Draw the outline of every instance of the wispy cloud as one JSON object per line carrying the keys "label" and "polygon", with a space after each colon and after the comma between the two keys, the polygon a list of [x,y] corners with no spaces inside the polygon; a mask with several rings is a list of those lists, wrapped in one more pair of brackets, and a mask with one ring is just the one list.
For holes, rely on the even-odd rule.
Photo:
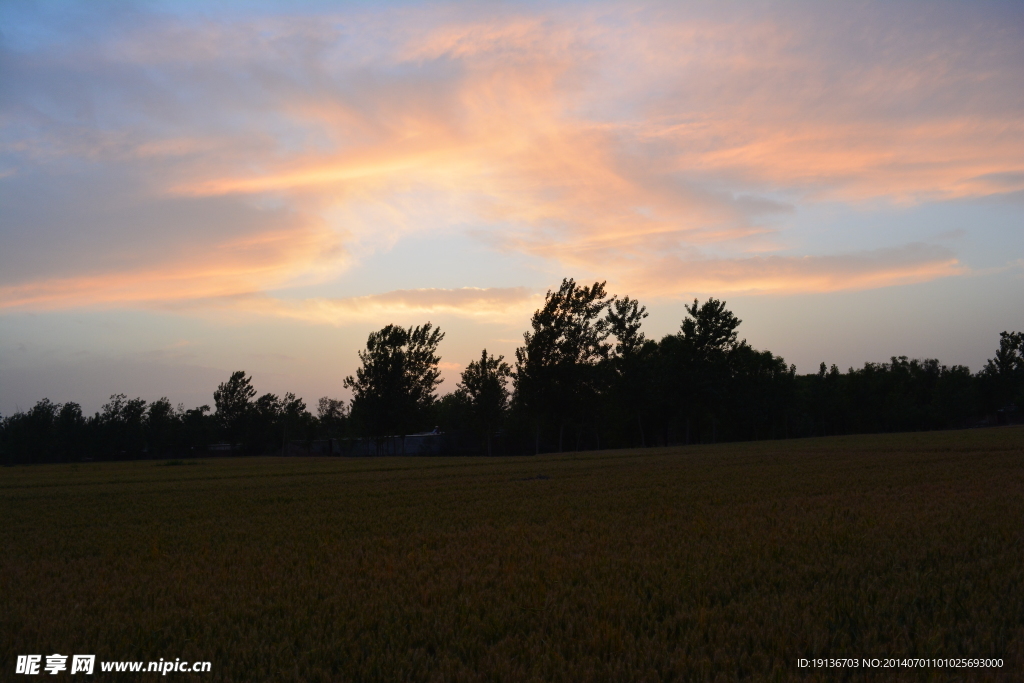
{"label": "wispy cloud", "polygon": [[[313,230],[291,230],[280,232],[262,232],[241,238],[208,244],[206,250],[193,249],[169,259],[156,259],[142,267],[113,267],[101,272],[87,263],[82,265],[87,272],[66,277],[32,278],[25,281],[0,286],[0,309],[47,310],[86,306],[149,305],[171,302],[235,296],[287,285],[299,278],[316,278],[319,273],[333,271],[337,246],[332,236]],[[301,273],[295,271],[296,262],[302,265]]]}
{"label": "wispy cloud", "polygon": [[703,293],[785,294],[805,292],[825,292],[875,288],[916,283],[966,273],[965,269],[949,249],[916,242],[897,248],[888,248],[844,254],[793,257],[771,255],[736,259],[709,259],[685,261],[671,256],[659,260],[635,275],[633,280],[644,291],[659,294],[684,292]]}
{"label": "wispy cloud", "polygon": [[[41,308],[239,298],[270,314],[330,322],[383,310],[449,310],[484,316],[525,299],[509,290],[427,290],[290,303],[261,294],[298,283],[325,282],[363,256],[411,233],[464,230],[501,252],[523,252],[667,297],[694,291],[831,291],[918,282],[965,272],[953,252],[922,244],[829,255],[829,244],[770,245],[796,207],[818,201],[903,204],[1024,191],[1024,108],[1018,94],[1024,56],[1019,27],[953,9],[917,15],[799,5],[737,18],[712,6],[654,5],[639,9],[614,5],[545,9],[463,7],[390,9],[321,17],[271,15],[239,22],[179,17],[114,22],[101,37],[71,31],[60,48],[0,47],[5,76],[0,123],[2,230],[20,243],[0,256],[0,308]],[[54,182],[91,188],[92,199],[46,189]],[[110,211],[110,196],[125,209]]]}
{"label": "wispy cloud", "polygon": [[489,321],[528,316],[538,303],[538,294],[526,288],[467,288],[452,289],[432,288],[394,291],[360,297],[338,298],[284,299],[263,295],[212,298],[207,300],[190,302],[190,306],[201,308],[227,309],[240,312],[283,317],[309,322],[341,325],[359,321],[388,322],[426,316],[455,316]]}

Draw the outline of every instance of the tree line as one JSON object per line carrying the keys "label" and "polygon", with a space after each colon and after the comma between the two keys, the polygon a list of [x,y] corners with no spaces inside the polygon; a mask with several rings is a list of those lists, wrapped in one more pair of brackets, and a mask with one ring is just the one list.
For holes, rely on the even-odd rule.
{"label": "tree line", "polygon": [[259,395],[244,371],[235,372],[213,392],[214,405],[188,409],[162,398],[151,403],[117,393],[96,414],[86,417],[77,403],[55,403],[46,399],[0,420],[0,459],[7,464],[95,459],[165,458],[207,454],[213,449],[238,454],[273,454],[327,440],[375,444],[374,453],[402,453],[406,435],[431,432],[446,453],[519,454],[602,448],[634,447],[875,432],[947,429],[1020,421],[1018,406],[1024,406],[1024,333],[1002,332],[995,356],[976,374],[965,366],[899,357],[844,372],[822,363],[817,373],[797,375],[794,367],[767,350],[758,351],[737,335],[741,321],[717,298],[688,305],[678,331],[654,341],[640,330],[648,312],[636,299],[610,295],[602,281],[586,287],[566,278],[557,290],[548,291],[511,363],[484,350],[466,367],[453,391],[441,396],[438,348],[445,334],[430,323],[405,328],[391,324],[369,335],[355,374],[344,379],[351,401],[321,397],[313,414],[294,393]]}

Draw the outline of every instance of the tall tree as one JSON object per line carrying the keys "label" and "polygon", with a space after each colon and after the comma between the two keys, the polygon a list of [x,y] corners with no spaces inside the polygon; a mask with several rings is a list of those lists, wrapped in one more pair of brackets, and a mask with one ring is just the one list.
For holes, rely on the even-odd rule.
{"label": "tall tree", "polygon": [[648,315],[644,306],[627,296],[622,298],[614,297],[609,304],[605,317],[610,335],[615,338],[615,344],[611,346],[609,357],[611,373],[610,391],[614,403],[618,404],[630,420],[635,417],[639,431],[641,446],[646,446],[646,439],[643,416],[644,399],[649,393],[649,353],[644,353],[646,338],[640,330],[642,322]]}
{"label": "tall tree", "polygon": [[162,397],[148,406],[145,420],[147,445],[153,457],[160,457],[166,454],[172,446],[176,428],[180,423],[180,416],[176,414],[172,405],[167,397]]}
{"label": "tall tree", "polygon": [[681,418],[685,420],[686,442],[690,441],[691,422],[695,421],[709,423],[712,441],[717,440],[718,419],[727,399],[725,393],[729,385],[731,355],[737,347],[745,343],[737,341],[737,329],[741,321],[725,307],[725,302],[710,297],[703,305],[695,299],[693,304],[685,307],[688,315],[681,323],[679,334],[664,337],[659,345],[659,392],[666,404],[666,443],[671,425]]}
{"label": "tall tree", "polygon": [[310,429],[313,421],[311,416],[306,409],[306,403],[291,392],[287,392],[281,402],[281,423],[283,427],[283,449],[287,455],[289,440],[300,438],[305,441],[308,449],[310,436]]}
{"label": "tall tree", "polygon": [[181,436],[180,441],[181,447],[191,453],[201,452],[206,450],[210,443],[216,440],[217,422],[215,416],[209,415],[211,408],[205,404],[196,408],[186,410],[180,402],[176,411],[181,415]]}
{"label": "tall tree", "polygon": [[993,358],[988,360],[984,369],[979,373],[987,400],[987,411],[1004,410],[1014,403],[1020,408],[1024,408],[1024,333],[1003,331],[1000,335],[1000,345]]}
{"label": "tall tree", "polygon": [[731,423],[731,438],[750,439],[771,438],[788,435],[788,420],[787,407],[791,404],[795,367],[786,365],[784,359],[767,351],[757,351],[747,344],[738,344],[730,356],[731,375],[728,390],[727,416]]}
{"label": "tall tree", "polygon": [[492,455],[492,436],[500,425],[508,404],[508,390],[506,384],[511,375],[511,369],[508,363],[504,363],[504,356],[493,357],[484,348],[479,361],[470,362],[461,375],[461,383],[457,385],[458,390],[464,392],[468,397],[473,421],[485,437],[488,456]]}
{"label": "tall tree", "polygon": [[58,451],[61,460],[80,459],[84,453],[84,441],[86,422],[79,404],[74,402],[68,402],[63,404],[58,414],[56,424]]}
{"label": "tall tree", "polygon": [[710,416],[712,442],[717,441],[718,419],[728,400],[727,392],[731,387],[730,381],[734,368],[734,358],[736,350],[747,345],[745,341],[738,341],[737,329],[741,322],[726,306],[726,302],[710,298],[700,306],[696,298],[691,306],[685,307],[689,316],[681,322],[681,337],[690,348],[698,364],[698,371],[695,376],[697,393],[703,408]]}
{"label": "tall tree", "polygon": [[322,433],[329,438],[342,437],[347,424],[348,412],[344,401],[324,396],[319,399],[317,409],[317,417]]}
{"label": "tall tree", "polygon": [[13,446],[21,461],[31,463],[53,461],[60,411],[63,409],[61,404],[52,402],[47,398],[42,398],[26,413],[19,412],[8,418],[14,438]]}
{"label": "tall tree", "polygon": [[112,395],[108,403],[104,405],[99,417],[99,425],[109,452],[116,459],[121,459],[138,457],[145,445],[145,427],[146,401],[140,398],[130,399],[122,393]]}
{"label": "tall tree", "polygon": [[283,456],[286,451],[283,417],[283,401],[275,394],[268,392],[255,399],[250,408],[249,429],[247,433],[248,443],[245,450],[269,452],[277,449]]}
{"label": "tall tree", "polygon": [[732,312],[725,308],[725,302],[710,297],[703,305],[695,298],[692,305],[685,306],[689,317],[682,321],[680,331],[682,337],[694,351],[699,360],[714,362],[721,362],[729,352],[738,345],[736,331],[741,322]]}
{"label": "tall tree", "polygon": [[251,382],[251,377],[246,377],[245,371],[234,371],[227,381],[220,384],[214,394],[214,398],[217,418],[228,437],[229,441],[233,446],[243,442],[253,404],[253,399],[256,395],[256,391]]}
{"label": "tall tree", "polygon": [[513,375],[517,402],[535,419],[535,451],[539,451],[541,422],[547,417],[553,418],[558,426],[559,452],[563,447],[564,426],[569,419],[576,419],[580,427],[593,408],[597,394],[597,363],[608,354],[608,322],[600,317],[608,303],[604,282],[596,282],[590,287],[576,285],[573,279],[564,279],[558,291],[547,291],[544,306],[535,312],[531,319],[532,332],[524,332],[524,345],[516,350],[516,369]]}
{"label": "tall tree", "polygon": [[352,416],[369,435],[376,438],[379,452],[384,438],[397,435],[404,438],[426,414],[435,399],[434,390],[440,384],[437,349],[445,334],[428,322],[424,325],[407,328],[390,325],[368,335],[366,349],[358,353],[361,364],[355,375],[346,377],[343,385],[353,391]]}

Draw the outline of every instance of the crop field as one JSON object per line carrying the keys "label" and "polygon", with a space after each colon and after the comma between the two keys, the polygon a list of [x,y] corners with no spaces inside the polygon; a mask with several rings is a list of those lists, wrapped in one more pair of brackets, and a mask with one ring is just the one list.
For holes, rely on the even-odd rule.
{"label": "crop field", "polygon": [[0,469],[0,659],[6,680],[103,680],[116,674],[13,676],[17,654],[91,653],[99,660],[210,660],[209,674],[135,674],[132,680],[261,681],[461,681],[864,680],[865,673],[797,667],[799,657],[997,657],[1003,668],[875,670],[869,680],[1021,680],[1024,676],[1024,428],[862,436],[508,458],[268,458],[66,464]]}

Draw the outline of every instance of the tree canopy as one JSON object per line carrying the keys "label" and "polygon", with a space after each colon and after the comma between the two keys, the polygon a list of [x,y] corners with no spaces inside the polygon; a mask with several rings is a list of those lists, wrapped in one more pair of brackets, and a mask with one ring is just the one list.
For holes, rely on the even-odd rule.
{"label": "tree canopy", "polygon": [[243,438],[247,421],[252,407],[252,401],[256,394],[256,390],[252,386],[251,377],[247,377],[244,371],[234,371],[226,382],[220,384],[214,394],[214,399],[216,410],[216,417],[228,434],[232,443],[238,443]]}
{"label": "tree canopy", "polygon": [[491,454],[491,436],[498,428],[507,409],[509,393],[507,387],[507,382],[511,375],[511,369],[508,363],[504,362],[504,356],[495,357],[483,349],[479,361],[471,361],[461,375],[461,381],[456,388],[465,394],[469,405],[472,421],[485,436],[489,455]]}
{"label": "tree canopy", "polygon": [[513,366],[485,349],[465,366],[454,391],[438,399],[441,332],[430,323],[407,327],[391,325],[369,333],[365,349],[358,350],[359,367],[342,384],[352,392],[350,402],[322,396],[312,416],[304,400],[293,393],[257,395],[250,375],[236,370],[213,391],[214,414],[207,405],[186,409],[163,397],[151,402],[114,393],[95,415],[85,416],[79,404],[40,400],[31,409],[0,418],[0,460],[6,463],[158,457],[228,451],[237,454],[313,452],[313,441],[331,444],[316,453],[365,453],[375,442],[377,454],[396,451],[410,433],[433,430],[416,441],[431,440],[431,452],[514,454],[555,450],[658,445],[1005,424],[1020,421],[1024,397],[1024,332],[1002,332],[994,355],[977,374],[962,366],[900,356],[845,371],[822,363],[818,372],[802,375],[771,351],[755,349],[739,336],[740,319],[719,299],[693,300],[676,332],[652,340],[641,330],[648,311],[635,298],[610,296],[603,281],[584,286],[567,277],[532,316]]}
{"label": "tree canopy", "polygon": [[516,368],[513,375],[517,400],[523,408],[533,416],[539,431],[541,422],[552,420],[559,426],[560,451],[566,421],[573,417],[577,418],[591,410],[598,390],[596,366],[610,351],[607,342],[609,323],[600,316],[609,304],[604,282],[596,282],[589,287],[577,285],[573,279],[566,278],[557,291],[548,291],[542,308],[535,312],[531,319],[532,331],[524,332],[524,345],[516,350]]}
{"label": "tree canopy", "polygon": [[435,398],[434,390],[441,383],[437,350],[445,334],[428,322],[424,325],[406,328],[390,325],[369,334],[365,349],[357,352],[361,363],[355,375],[346,377],[343,385],[352,391],[352,418],[358,422],[368,434],[376,437],[403,436],[423,426],[424,419]]}

